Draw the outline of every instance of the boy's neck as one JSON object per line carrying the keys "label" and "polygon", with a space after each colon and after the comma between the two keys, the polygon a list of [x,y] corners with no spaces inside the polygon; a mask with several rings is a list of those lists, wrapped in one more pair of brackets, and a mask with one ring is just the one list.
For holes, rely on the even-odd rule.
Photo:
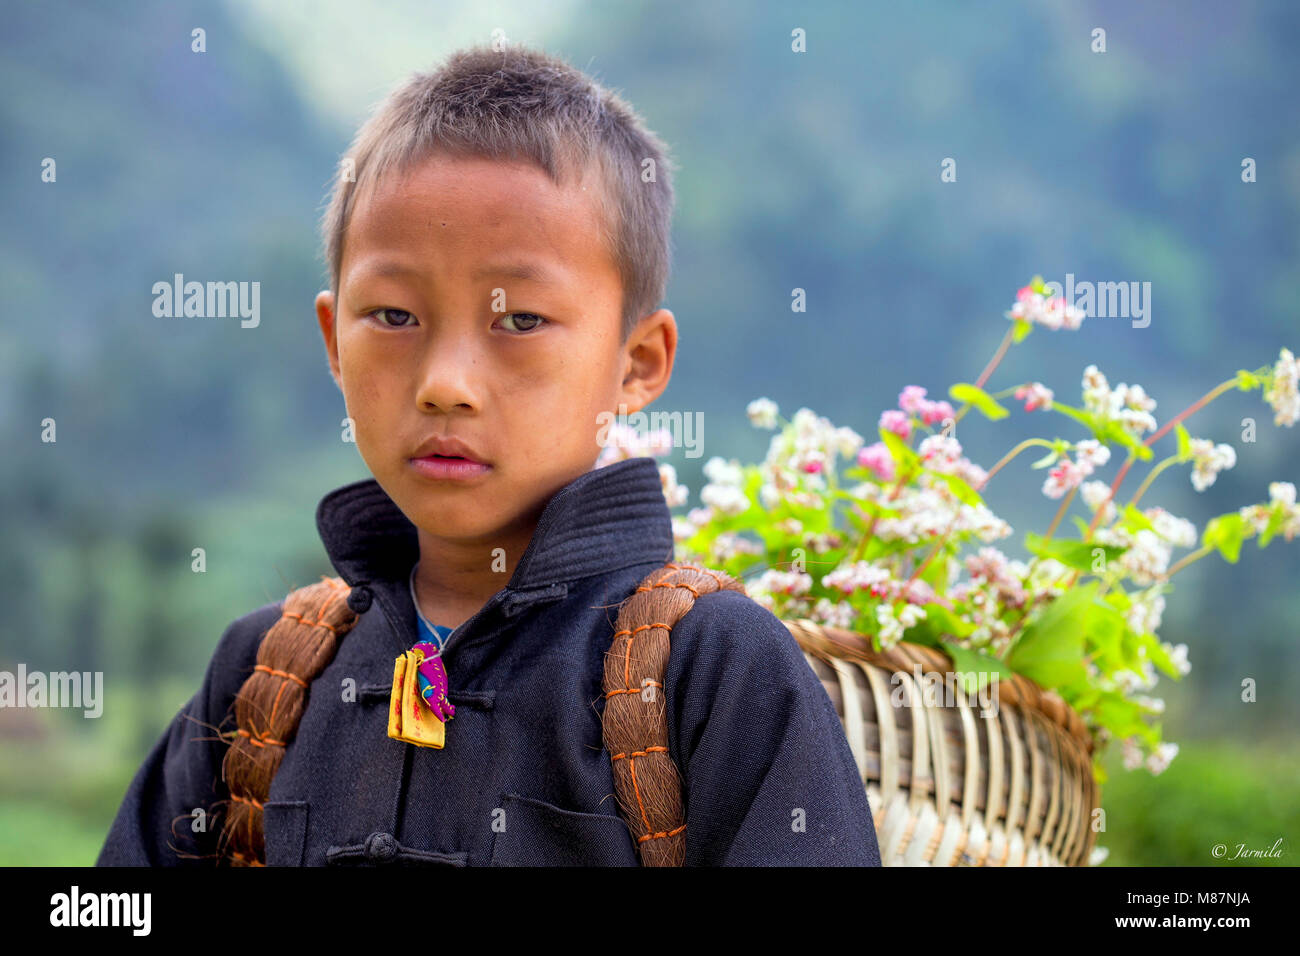
{"label": "boy's neck", "polygon": [[533,522],[511,535],[495,535],[490,543],[464,543],[437,538],[419,529],[420,556],[414,579],[416,601],[420,610],[431,624],[455,628],[471,617],[509,582],[516,566],[530,542],[535,526]]}

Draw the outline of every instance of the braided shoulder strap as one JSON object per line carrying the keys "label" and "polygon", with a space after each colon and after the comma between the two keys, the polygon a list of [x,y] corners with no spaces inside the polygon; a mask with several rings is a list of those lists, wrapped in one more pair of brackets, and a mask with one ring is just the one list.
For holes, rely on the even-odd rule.
{"label": "braided shoulder strap", "polygon": [[696,565],[670,563],[648,575],[620,606],[613,642],[605,657],[604,682],[603,742],[611,757],[616,795],[620,811],[635,837],[643,866],[682,866],[685,860],[686,843],[681,778],[669,752],[664,677],[669,658],[671,630],[701,595],[722,590],[745,591],[742,584],[727,574]]}
{"label": "braided shoulder strap", "polygon": [[333,659],[340,639],[355,624],[357,616],[346,603],[351,588],[340,578],[322,577],[321,581],[292,591],[284,600],[281,618],[272,625],[260,643],[254,672],[246,679],[236,697],[235,710],[237,728],[223,762],[223,777],[231,796],[219,844],[219,861],[235,866],[265,866],[265,847],[262,808],[287,746],[295,735],[304,711],[309,685]]}

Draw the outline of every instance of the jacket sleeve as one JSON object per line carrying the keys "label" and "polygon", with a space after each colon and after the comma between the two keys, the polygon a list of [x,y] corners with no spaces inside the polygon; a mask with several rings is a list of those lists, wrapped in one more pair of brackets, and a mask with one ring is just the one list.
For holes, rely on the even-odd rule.
{"label": "jacket sleeve", "polygon": [[686,865],[881,866],[877,838],[864,786],[832,702],[789,631],[772,613],[741,593],[725,591],[703,595],[673,628],[667,681],[670,751],[683,775],[687,831]]}
{"label": "jacket sleeve", "polygon": [[[233,729],[233,720],[227,720],[239,689],[254,666],[261,637],[279,616],[279,604],[269,604],[233,622],[225,631],[208,666],[202,685],[161,735],[134,776],[97,859],[96,866],[152,866],[213,865],[222,815],[212,815],[213,804],[229,798],[222,779],[222,764],[227,748],[217,731]],[[203,826],[196,826],[195,809],[203,810]]]}

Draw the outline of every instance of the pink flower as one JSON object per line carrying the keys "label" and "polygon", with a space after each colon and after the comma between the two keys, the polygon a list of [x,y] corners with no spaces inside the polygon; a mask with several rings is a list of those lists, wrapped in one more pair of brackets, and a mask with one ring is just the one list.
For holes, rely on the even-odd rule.
{"label": "pink flower", "polygon": [[857,457],[857,462],[861,467],[868,468],[880,479],[884,481],[891,481],[895,476],[895,467],[893,459],[886,445],[882,442],[877,442],[860,450]]}
{"label": "pink flower", "polygon": [[1028,385],[1017,388],[1014,393],[1014,397],[1018,400],[1026,399],[1025,411],[1032,411],[1038,409],[1050,410],[1054,397],[1053,391],[1040,383],[1035,382]]}
{"label": "pink flower", "polygon": [[1091,469],[1073,462],[1068,459],[1063,459],[1056,467],[1052,469],[1044,483],[1042,491],[1048,497],[1056,499],[1062,497],[1064,493],[1079,485],[1083,478],[1090,473]]}
{"label": "pink flower", "polygon": [[909,384],[900,393],[897,406],[904,411],[911,414],[920,414],[925,403],[926,388]]}
{"label": "pink flower", "polygon": [[924,401],[919,412],[924,424],[931,425],[942,422],[946,419],[953,418],[955,413],[950,403],[944,400],[934,402]]}
{"label": "pink flower", "polygon": [[912,429],[912,423],[910,418],[906,413],[896,410],[887,410],[882,413],[879,422],[879,427],[897,434],[904,439],[910,438]]}
{"label": "pink flower", "polygon": [[812,459],[803,463],[802,468],[803,471],[810,474],[815,474],[820,473],[823,469],[823,465],[821,461],[817,459]]}

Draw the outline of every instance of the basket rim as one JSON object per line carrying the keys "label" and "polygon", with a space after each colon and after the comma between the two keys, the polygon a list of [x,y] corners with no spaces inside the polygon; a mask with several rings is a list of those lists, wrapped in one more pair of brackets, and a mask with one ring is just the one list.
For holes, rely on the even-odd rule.
{"label": "basket rim", "polygon": [[[806,618],[780,618],[802,649],[819,657],[859,660],[898,672],[911,672],[918,666],[938,670],[951,668],[954,663],[950,655],[938,649],[902,640],[887,650],[876,651],[868,636],[858,632],[828,625]],[[998,691],[1000,702],[1033,709],[1069,734],[1092,756],[1096,745],[1092,735],[1082,717],[1055,691],[1045,689],[1028,677],[1014,673],[1010,679],[995,678],[1001,686]]]}

